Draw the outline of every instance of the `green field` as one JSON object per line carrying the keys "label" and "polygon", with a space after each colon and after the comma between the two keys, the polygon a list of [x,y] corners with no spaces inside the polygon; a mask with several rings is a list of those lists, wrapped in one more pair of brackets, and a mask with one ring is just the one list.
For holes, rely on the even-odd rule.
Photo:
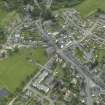
{"label": "green field", "polygon": [[2,28],[8,25],[9,25],[9,23],[13,22],[15,20],[19,19],[19,15],[15,10],[10,12],[7,12],[7,11],[0,8],[0,27],[2,27]]}
{"label": "green field", "polygon": [[45,52],[43,48],[39,48],[35,50],[34,50],[30,48],[31,49],[21,49],[19,52],[19,53],[12,55],[7,59],[0,61],[0,87],[5,88],[7,88],[10,92],[14,92],[18,86],[19,87],[21,84],[21,82],[25,80],[27,76],[31,75],[34,71],[34,73],[38,71],[39,69],[39,67],[35,65],[32,65],[31,61],[30,63],[28,59],[29,59],[31,55],[33,59],[34,58],[42,64],[43,64],[48,60],[46,56],[45,57]]}
{"label": "green field", "polygon": [[8,24],[15,21],[13,20],[17,20],[20,19],[20,15],[17,11],[17,10],[14,9],[14,10],[9,11],[4,5],[4,0],[0,0],[0,27],[4,28],[5,26],[10,25]]}
{"label": "green field", "polygon": [[96,8],[102,8],[100,9],[105,10],[105,0],[85,0],[85,1],[76,6],[75,8],[80,12],[81,16],[85,17],[93,13],[98,9]]}
{"label": "green field", "polygon": [[[84,0],[84,1],[72,7],[73,8],[75,8],[79,13],[80,11],[80,15],[85,18],[86,17],[96,12],[98,8],[99,10],[99,8],[104,11],[105,11],[105,0]],[[54,11],[56,14],[56,12],[61,13],[59,12],[63,13],[61,12],[67,9],[72,8],[70,7],[63,7],[61,8],[60,8]]]}

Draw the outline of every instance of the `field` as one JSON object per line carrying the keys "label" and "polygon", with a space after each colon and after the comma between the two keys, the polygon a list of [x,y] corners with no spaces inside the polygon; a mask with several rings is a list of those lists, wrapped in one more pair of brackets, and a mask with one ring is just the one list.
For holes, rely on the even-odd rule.
{"label": "field", "polygon": [[[101,8],[100,9],[105,11],[105,0],[85,0],[80,3],[74,6],[72,6],[72,8],[75,8],[79,13],[80,11],[80,15],[84,18],[85,18],[90,15],[95,13],[97,10],[97,9]],[[62,10],[63,11],[67,9],[71,8],[71,5],[70,7],[65,7],[67,6],[54,10],[55,13],[59,12],[58,13],[60,13],[61,12],[62,14]]]}
{"label": "field", "polygon": [[86,17],[91,14],[95,12],[97,9],[98,8],[102,8],[100,9],[105,10],[105,0],[85,0],[85,1],[76,6],[75,8],[80,12],[81,16]]}
{"label": "field", "polygon": [[46,56],[45,57],[45,52],[43,51],[46,51],[42,48],[39,48],[35,50],[34,50],[30,48],[31,49],[21,49],[19,52],[19,53],[12,55],[7,59],[0,61],[0,87],[5,88],[7,88],[10,92],[14,92],[18,86],[19,87],[21,84],[21,82],[25,80],[27,76],[31,75],[34,71],[34,73],[38,71],[39,69],[39,67],[35,65],[32,65],[31,61],[30,63],[28,59],[30,58],[27,58],[31,56],[30,55],[42,64],[43,64],[48,60]]}
{"label": "field", "polygon": [[15,20],[20,19],[20,14],[18,13],[17,12],[15,9],[10,11],[9,12],[7,8],[6,10],[6,7],[4,5],[4,0],[0,0],[0,28],[4,28],[5,26],[9,25],[9,23],[13,22]]}
{"label": "field", "polygon": [[15,10],[10,12],[7,12],[7,11],[0,8],[0,27],[2,27],[2,28],[8,25],[10,25],[8,24],[14,21],[14,20],[19,19],[19,15]]}

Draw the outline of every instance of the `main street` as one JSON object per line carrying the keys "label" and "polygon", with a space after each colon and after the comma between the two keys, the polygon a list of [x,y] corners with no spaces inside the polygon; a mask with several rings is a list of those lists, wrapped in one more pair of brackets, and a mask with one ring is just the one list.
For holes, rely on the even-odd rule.
{"label": "main street", "polygon": [[[54,48],[55,46],[56,52],[60,57],[61,55],[61,58],[65,60],[67,62],[71,64],[76,67],[76,69],[84,78],[85,76],[85,78],[87,82],[86,93],[87,91],[87,105],[93,105],[93,102],[92,97],[90,93],[90,86],[89,81],[91,81],[95,84],[99,86],[100,88],[105,89],[105,84],[100,80],[96,78],[89,72],[89,68],[86,66],[81,65],[75,58],[71,53],[67,54],[68,52],[65,53],[64,50],[67,49],[70,44],[71,46],[71,42],[69,45],[68,43],[68,46],[64,46],[64,48],[63,49],[59,49],[55,44],[54,41],[52,41],[51,37],[50,39],[48,37],[45,37],[49,39],[46,40],[50,40],[50,42],[54,42],[52,43],[53,45]],[[81,39],[79,40],[81,41],[75,41],[75,44],[77,44],[81,42],[89,36],[91,36],[93,34],[92,31],[96,26],[97,25],[97,21],[89,30],[84,33],[89,32]],[[42,35],[46,36],[47,34],[46,35],[47,31],[46,33],[44,29],[43,31],[43,29],[41,22],[39,26],[37,25],[38,26],[40,31],[42,34]],[[48,44],[49,46],[49,43]]]}
{"label": "main street", "polygon": [[[61,56],[64,60],[73,65],[76,67],[78,72],[84,76],[84,77],[89,79],[92,80],[92,81],[103,89],[105,89],[105,84],[100,80],[96,78],[89,72],[89,68],[86,66],[81,65],[70,52],[69,54],[69,58],[67,54],[66,56],[67,53],[63,53],[65,52],[63,50],[67,49],[66,48],[62,50],[63,49],[59,49],[55,44],[54,40],[50,39],[52,38],[47,37],[45,38],[49,38],[46,40],[48,40],[53,43],[50,43],[54,45],[52,46],[55,47],[56,51],[57,54]],[[40,21],[40,25],[38,26],[40,26],[39,30],[44,33],[42,33],[44,36],[47,32],[46,33],[44,29],[43,31],[42,23]],[[94,26],[95,28],[95,25]],[[48,44],[49,46],[49,43]]]}
{"label": "main street", "polygon": [[73,55],[69,53],[70,54],[67,54],[60,50],[57,50],[57,54],[61,56],[62,58],[63,59],[77,68],[77,71],[84,76],[84,77],[89,79],[92,80],[92,81],[103,89],[105,89],[105,84],[100,80],[94,77],[93,74],[92,75],[89,71],[89,68],[86,66],[81,65],[73,56]]}
{"label": "main street", "polygon": [[90,88],[91,86],[90,81],[87,77],[86,80],[87,83],[86,88],[87,100],[87,105],[93,105],[92,95],[91,94]]}
{"label": "main street", "polygon": [[[95,77],[94,76],[94,75],[89,72],[89,67],[87,66],[82,65],[75,59],[75,55],[74,57],[73,54],[69,51],[67,49],[71,44],[68,44],[68,46],[66,46],[62,49],[59,49],[55,43],[52,37],[51,39],[51,36],[48,36],[48,32],[45,29],[41,21],[41,20],[40,18],[37,22],[36,20],[36,25],[39,31],[42,35],[42,36],[44,39],[45,40],[46,38],[46,42],[49,42],[47,43],[49,47],[50,46],[51,46],[55,48],[56,50],[56,54],[57,54],[68,63],[69,63],[76,67],[77,72],[79,73],[86,79],[87,83],[86,91],[87,93],[87,105],[93,105],[92,102],[92,100],[90,92],[90,83],[88,82],[92,81],[95,84],[99,86],[100,88],[105,89],[105,84],[99,79]],[[40,71],[30,80],[24,88],[23,91],[27,90],[25,89],[30,89],[34,91],[36,94],[36,91],[32,89],[31,89],[30,85],[31,85],[33,80],[38,76],[43,69],[45,69],[49,71],[51,71],[48,66],[51,61],[54,60],[54,57],[53,57],[43,66],[38,63],[34,61],[34,63],[40,67],[41,67]],[[82,39],[79,40],[81,41],[78,41],[74,40],[74,42],[76,42],[72,44],[76,44],[77,44],[79,48],[83,50],[78,44],[89,36],[94,34],[91,31],[95,28],[97,23],[96,22],[90,30],[88,30],[82,29],[83,33],[85,33],[85,34]],[[77,26],[76,25],[70,18],[70,22],[69,20],[69,17],[67,17],[68,21],[75,25],[77,27],[75,28],[81,29],[79,28],[81,27]],[[51,101],[50,99],[50,103],[53,103]],[[48,96],[47,99],[49,100]],[[69,35],[71,35],[70,32]],[[96,36],[95,34],[94,36]],[[72,38],[74,39],[74,37]],[[52,105],[54,104],[50,104]],[[97,37],[98,39],[98,36]],[[65,50],[67,51],[64,51]]]}

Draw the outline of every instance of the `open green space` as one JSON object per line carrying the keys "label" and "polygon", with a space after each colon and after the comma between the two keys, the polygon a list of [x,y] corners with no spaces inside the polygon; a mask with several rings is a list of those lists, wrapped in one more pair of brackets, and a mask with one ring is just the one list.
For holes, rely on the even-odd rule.
{"label": "open green space", "polygon": [[96,11],[98,7],[99,8],[103,10],[105,10],[105,0],[84,0],[84,1],[77,5],[75,8],[80,12],[81,16],[86,17],[89,15],[90,15]]}
{"label": "open green space", "polygon": [[54,71],[55,74],[54,75],[59,78],[62,78],[64,76],[64,72],[60,64],[57,64],[57,65]]}
{"label": "open green space", "polygon": [[105,49],[98,49],[100,48],[96,49],[95,54],[94,53],[96,60],[100,63],[104,63],[105,62],[104,57],[105,59]]}
{"label": "open green space", "polygon": [[33,49],[29,48],[26,49],[25,47],[24,49],[22,49],[18,52],[17,53],[12,55],[8,58],[4,60],[1,60],[0,63],[0,87],[5,88],[7,88],[10,92],[14,92],[16,89],[17,88],[21,85],[22,81],[23,81],[28,77],[26,76],[30,76],[32,73],[36,73],[39,69],[40,68],[36,65],[32,64],[29,60],[32,56],[33,60],[35,58],[39,63],[43,64],[47,61],[47,57],[45,55],[45,50],[42,48]]}
{"label": "open green space", "polygon": [[10,25],[8,24],[14,21],[14,20],[19,19],[19,15],[15,10],[10,12],[9,12],[5,10],[0,8],[0,27],[5,27],[6,25]]}
{"label": "open green space", "polygon": [[[77,5],[72,6],[72,8],[74,8],[78,11],[79,11],[81,16],[84,17],[84,18],[93,14],[98,10],[96,9],[100,9],[104,11],[105,11],[105,0],[85,0],[81,2],[76,4]],[[54,11],[56,11],[61,12],[67,9],[71,8],[71,6],[66,6],[64,7],[63,5],[62,7]]]}
{"label": "open green space", "polygon": [[82,61],[84,61],[84,53],[78,48],[76,48],[75,51],[75,56]]}
{"label": "open green space", "polygon": [[[38,101],[36,97],[36,100],[32,100],[26,105],[38,105]],[[43,104],[45,105],[49,105],[49,102],[46,100],[44,100]],[[39,103],[40,103],[40,102],[39,101]]]}
{"label": "open green space", "polygon": [[53,1],[51,8],[51,9],[56,10],[62,8],[69,8],[80,3],[84,1],[85,0],[57,0]]}

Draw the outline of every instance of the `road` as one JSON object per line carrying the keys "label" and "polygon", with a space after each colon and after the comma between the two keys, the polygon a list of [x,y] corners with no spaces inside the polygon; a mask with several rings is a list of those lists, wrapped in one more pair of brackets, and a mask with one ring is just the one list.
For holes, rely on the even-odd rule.
{"label": "road", "polygon": [[53,56],[53,57],[49,59],[47,63],[43,66],[38,63],[36,63],[37,65],[41,67],[40,71],[36,74],[35,75],[27,84],[23,89],[23,91],[24,91],[30,87],[32,83],[33,79],[34,81],[35,79],[39,74],[40,76],[40,72],[41,73],[43,69],[47,69],[49,71],[51,70],[47,68],[49,68],[48,65],[49,67],[49,63],[50,65],[53,60],[54,62],[54,57],[56,56]]}
{"label": "road", "polygon": [[28,89],[32,91],[35,95],[38,95],[43,98],[49,101],[50,103],[50,105],[54,105],[53,99],[52,101],[49,97],[50,96],[44,95],[40,92],[35,89],[36,88],[29,87]]}
{"label": "road", "polygon": [[51,9],[50,8],[52,4],[53,0],[47,0],[46,7],[47,9]]}
{"label": "road", "polygon": [[8,105],[13,105],[14,101],[18,98],[16,97],[12,99]]}
{"label": "road", "polygon": [[32,90],[31,91],[35,94],[37,94],[46,99],[50,102],[50,105],[54,105],[53,102],[54,104],[53,99],[52,101],[49,97],[42,94],[37,90],[32,87],[31,86],[32,82],[33,84],[33,79],[34,81],[36,77],[37,79],[37,76],[39,76],[41,72],[45,69],[46,70],[48,70],[48,72],[52,73],[52,71],[53,70],[49,69],[50,64],[52,64],[54,62],[55,58],[55,56],[54,56],[50,58],[47,63],[43,66],[40,64],[36,62],[33,63],[37,65],[42,68],[40,70],[32,79],[31,79],[23,89],[24,92],[26,89]]}
{"label": "road", "polygon": [[[87,67],[83,67],[85,66],[81,65],[73,58],[76,58],[71,55],[73,54],[69,54],[69,58],[68,59],[68,55],[65,54],[62,49],[60,51],[57,47],[56,45],[56,50],[57,54],[61,56],[62,58],[76,67],[78,71],[79,72],[85,77],[91,80],[96,84],[97,84],[103,89],[105,89],[105,84],[100,80],[93,77],[93,75],[88,72],[89,70],[89,68]],[[89,30],[93,30],[95,28],[96,24],[95,22],[95,25]],[[91,32],[92,35],[92,32],[88,31],[90,32],[86,35],[85,34],[86,38],[88,34],[89,36]],[[38,28],[41,29],[43,32],[43,28]],[[53,46],[55,46],[55,43],[53,43]],[[51,40],[53,39],[49,39],[47,40]],[[46,33],[41,33],[44,34]],[[53,42],[53,41],[52,40],[52,42]],[[77,42],[76,41],[76,43],[77,43]]]}
{"label": "road", "polygon": [[[93,105],[93,102],[90,92],[89,88],[90,90],[90,86],[89,81],[93,81],[93,83],[94,83],[103,89],[105,89],[105,84],[100,80],[96,78],[90,73],[89,74],[89,69],[86,65],[85,67],[77,62],[74,58],[76,58],[71,55],[73,54],[69,54],[69,58],[68,55],[66,55],[63,51],[64,50],[68,47],[69,45],[69,43],[67,47],[66,45],[63,49],[63,50],[61,49],[60,51],[56,46],[56,50],[57,54],[61,56],[64,60],[73,65],[77,68],[77,70],[80,74],[86,78],[87,82],[86,93],[87,91],[87,105]],[[77,44],[81,42],[89,36],[93,35],[92,30],[96,27],[97,23],[97,21],[90,29],[86,31],[84,30],[85,29],[81,30],[86,32],[84,32],[85,34],[82,39],[78,40],[80,41],[75,41],[75,44],[79,45]],[[73,23],[71,19],[70,21],[74,24],[74,21]],[[77,26],[75,26],[78,28],[81,28]],[[94,35],[97,37],[99,36]],[[69,20],[69,19],[67,16],[68,20]],[[81,48],[80,45],[79,48]],[[67,23],[68,25],[68,22]]]}
{"label": "road", "polygon": [[[89,90],[90,86],[90,85],[89,81],[92,81],[103,89],[105,89],[105,84],[100,80],[96,78],[89,72],[89,68],[86,66],[81,65],[70,52],[64,52],[63,50],[67,48],[69,45],[69,43],[67,47],[66,45],[62,51],[62,49],[58,49],[56,46],[56,53],[61,56],[61,58],[65,60],[67,62],[71,64],[76,67],[76,69],[82,76],[86,78],[87,84],[86,90],[87,94],[87,104],[90,105],[94,105],[92,104],[92,100],[91,95]],[[31,79],[23,89],[23,91],[27,89],[30,89],[36,93],[35,89],[32,89],[30,86],[32,82],[40,73],[43,69],[45,69],[49,71],[52,71],[49,69],[48,68],[49,63],[54,59],[53,57],[43,66],[38,63],[35,63],[42,68],[41,69],[32,79]],[[53,41],[48,35],[46,31],[46,30],[43,29],[43,26],[40,19],[37,22],[36,20],[36,24],[38,28],[38,29],[42,35],[44,37],[54,45],[52,46],[55,46],[55,42],[54,44]],[[89,36],[92,35],[93,35],[92,30],[96,27],[97,23],[96,23],[93,25],[94,26],[89,29],[91,30],[86,30],[82,29],[83,33],[85,33],[83,38],[79,41],[75,41],[75,44],[79,45],[77,44],[79,43]],[[81,28],[77,25],[68,17],[67,16],[67,21],[72,22],[70,23],[74,24],[75,27],[81,30]],[[48,96],[43,96],[48,99],[46,100],[49,100],[50,104],[51,105],[53,105],[52,99],[51,101]],[[50,2],[52,3],[52,0],[48,0],[51,1],[48,3],[50,7]],[[95,36],[99,39],[100,38],[102,40],[101,38],[95,35],[93,36]],[[43,95],[41,94],[37,91],[38,94]],[[35,2],[37,1],[35,0],[34,0]],[[10,105],[12,105],[11,103]],[[48,44],[49,46],[49,43]]]}
{"label": "road", "polygon": [[[65,28],[69,30],[68,27],[70,25],[69,23],[68,25],[69,19],[71,23],[72,22],[74,25],[82,31],[84,32],[84,34],[83,38],[79,40],[74,43],[72,43],[72,44],[68,42],[67,46],[64,46],[63,50],[64,49],[65,49],[71,45],[75,44],[73,45],[77,44],[77,46],[79,42],[80,43],[88,37],[93,35],[92,31],[94,30],[97,25],[98,22],[96,21],[90,29],[86,30],[81,28],[72,21],[74,20],[71,20],[67,14],[65,20],[64,18],[66,25],[66,27]],[[101,38],[97,36],[95,34],[95,38],[96,36],[99,40],[99,38],[102,40]],[[65,14],[64,13],[64,15],[65,15]],[[81,30],[81,29],[82,29],[83,30]],[[85,31],[86,31],[86,32],[85,33]]]}
{"label": "road", "polygon": [[91,95],[90,91],[91,83],[90,85],[90,81],[87,77],[86,80],[87,84],[86,87],[87,99],[87,105],[93,105],[92,95]]}
{"label": "road", "polygon": [[87,66],[84,66],[80,64],[80,63],[76,61],[77,60],[73,58],[75,57],[71,56],[73,55],[69,53],[69,56],[65,54],[65,53],[60,50],[57,50],[57,54],[61,56],[62,58],[63,59],[77,68],[77,71],[81,74],[83,75],[81,76],[85,76],[84,77],[89,79],[92,80],[92,81],[103,89],[105,89],[105,84],[100,80],[96,78],[94,78],[94,76],[88,72],[89,70]]}
{"label": "road", "polygon": [[41,8],[37,0],[34,0],[34,3],[38,6],[36,7]]}

